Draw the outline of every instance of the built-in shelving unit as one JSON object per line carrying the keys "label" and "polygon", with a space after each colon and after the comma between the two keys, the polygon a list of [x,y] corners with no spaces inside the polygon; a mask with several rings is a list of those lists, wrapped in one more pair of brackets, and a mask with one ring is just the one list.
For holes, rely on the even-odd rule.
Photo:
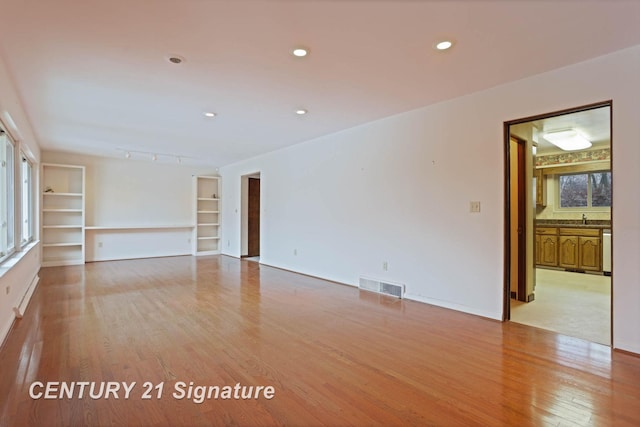
{"label": "built-in shelving unit", "polygon": [[194,230],[193,249],[194,255],[205,255],[216,254],[220,252],[219,232],[220,216],[220,194],[219,177],[205,176],[194,176],[194,207],[196,222]]}
{"label": "built-in shelving unit", "polygon": [[50,164],[44,163],[42,167],[41,179],[42,187],[41,214],[42,262],[43,266],[71,265],[84,263],[84,256],[85,190],[85,166]]}

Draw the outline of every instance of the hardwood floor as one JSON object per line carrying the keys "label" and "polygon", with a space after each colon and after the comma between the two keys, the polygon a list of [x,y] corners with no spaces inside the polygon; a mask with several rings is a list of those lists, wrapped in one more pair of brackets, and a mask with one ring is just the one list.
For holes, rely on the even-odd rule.
{"label": "hardwood floor", "polygon": [[[640,425],[640,358],[604,346],[513,323],[502,323],[410,301],[387,298],[344,286],[228,257],[185,257],[94,263],[83,266],[45,268],[40,272],[41,280],[24,318],[15,324],[0,352],[0,426],[108,425],[192,426],[196,425],[301,426],[326,425],[436,425],[440,426],[553,425]],[[82,382],[136,382],[128,399],[122,393],[94,399],[88,396],[57,399],[32,398],[29,394],[46,392],[36,382]],[[202,386],[273,386],[276,396],[245,399],[206,399],[201,403],[172,396],[180,382]],[[142,399],[145,382],[165,387],[159,399],[155,387],[147,400]]]}

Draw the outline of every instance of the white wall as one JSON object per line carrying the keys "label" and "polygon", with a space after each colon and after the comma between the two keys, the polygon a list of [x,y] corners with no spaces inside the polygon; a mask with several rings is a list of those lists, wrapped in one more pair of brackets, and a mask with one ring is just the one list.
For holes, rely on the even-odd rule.
{"label": "white wall", "polygon": [[121,227],[86,231],[86,262],[96,261],[191,254],[192,249],[192,227],[195,223],[192,175],[210,175],[213,171],[207,168],[129,159],[110,158],[44,151],[43,162],[82,165],[86,167],[86,226]]}
{"label": "white wall", "polygon": [[[613,99],[614,235],[614,347],[640,353],[640,230],[640,193],[636,190],[640,179],[640,126],[637,117],[640,107],[640,95],[636,77],[640,74],[640,46],[593,60],[375,122],[222,168],[223,185],[222,252],[239,257],[240,251],[241,176],[260,169],[263,198],[261,262],[354,285],[360,275],[406,283],[407,297],[496,319],[502,318],[504,251],[504,171],[503,122],[510,120]],[[469,201],[482,201],[482,212],[469,214]],[[389,263],[388,272],[381,269],[384,261]]]}
{"label": "white wall", "polygon": [[[13,308],[20,303],[39,270],[40,266],[40,248],[38,244],[28,250],[18,254],[13,260],[0,267],[0,345],[3,341],[15,318]],[[22,107],[19,96],[15,90],[11,76],[0,54],[0,119],[9,133],[36,165],[40,160],[40,149],[37,143],[27,116]],[[37,184],[38,177],[37,172],[38,168],[34,167],[34,180]],[[39,224],[35,223],[35,229],[37,230]],[[35,207],[37,213],[38,206]]]}

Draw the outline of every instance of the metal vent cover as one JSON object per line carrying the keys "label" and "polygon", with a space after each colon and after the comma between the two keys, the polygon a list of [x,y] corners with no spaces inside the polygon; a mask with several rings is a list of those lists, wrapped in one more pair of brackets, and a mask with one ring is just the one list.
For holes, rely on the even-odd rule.
{"label": "metal vent cover", "polygon": [[399,284],[387,282],[383,282],[378,280],[360,277],[359,282],[359,287],[360,289],[374,292],[399,298],[403,298],[405,287],[403,284]]}

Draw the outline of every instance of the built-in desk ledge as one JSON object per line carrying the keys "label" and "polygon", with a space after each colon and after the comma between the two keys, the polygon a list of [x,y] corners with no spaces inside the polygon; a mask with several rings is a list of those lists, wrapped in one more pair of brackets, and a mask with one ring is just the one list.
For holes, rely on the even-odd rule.
{"label": "built-in desk ledge", "polygon": [[588,218],[585,225],[582,220],[578,219],[574,220],[543,219],[540,219],[535,221],[536,226],[545,227],[559,227],[588,228],[598,228],[607,229],[611,228],[611,220],[589,220]]}
{"label": "built-in desk ledge", "polygon": [[193,224],[184,224],[180,225],[129,225],[95,226],[85,226],[85,230],[138,230],[161,229],[191,229],[195,227]]}

